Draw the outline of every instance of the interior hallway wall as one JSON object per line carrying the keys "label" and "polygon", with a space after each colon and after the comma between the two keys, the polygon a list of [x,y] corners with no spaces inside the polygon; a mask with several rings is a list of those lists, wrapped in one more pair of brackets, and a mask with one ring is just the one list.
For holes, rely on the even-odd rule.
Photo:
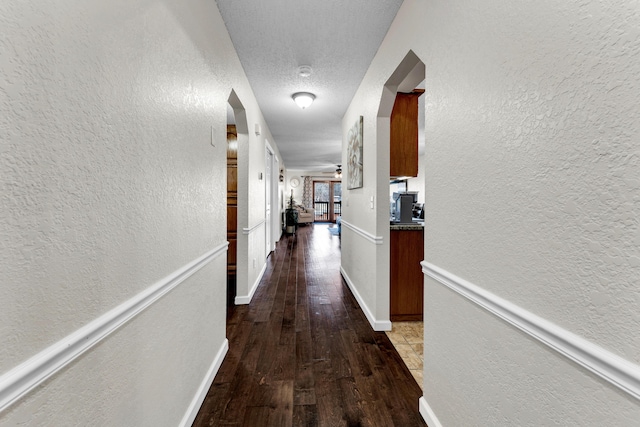
{"label": "interior hallway wall", "polygon": [[[250,133],[246,164],[246,199],[243,228],[264,218],[264,188],[257,177],[264,169],[264,138],[271,138],[215,3],[201,0],[178,1],[28,2],[0,1],[0,185],[2,189],[0,216],[0,401],[8,396],[16,374],[25,383],[32,370],[24,363],[54,345],[68,359],[72,337],[79,346],[97,336],[96,324],[114,328],[107,320],[125,321],[124,325],[79,356],[0,413],[0,425],[176,425],[188,419],[200,387],[204,387],[225,349],[226,235],[226,103],[232,88],[243,103],[251,129],[257,122],[263,130],[260,139]],[[264,242],[244,252],[244,262],[257,257],[257,265],[246,272],[247,281],[255,280],[264,262]],[[148,293],[162,296],[130,320],[124,315],[134,302],[145,301]],[[157,290],[172,284],[178,285],[163,296]]]}
{"label": "interior hallway wall", "polygon": [[[423,413],[445,426],[635,425],[640,417],[640,403],[633,394],[637,387],[616,386],[514,326],[435,279],[435,271],[510,308],[516,313],[534,316],[535,324],[547,326],[558,336],[574,337],[586,349],[602,348],[605,362],[624,365],[631,385],[640,371],[640,294],[636,288],[640,265],[640,207],[639,162],[640,112],[636,107],[640,86],[640,43],[636,33],[640,14],[636,1],[606,3],[583,0],[564,2],[476,2],[465,0],[405,1],[343,119],[345,133],[358,115],[364,115],[365,188],[346,192],[345,218],[374,236],[384,237],[387,224],[366,208],[370,196],[387,186],[388,172],[380,156],[387,148],[373,126],[384,83],[411,48],[426,65],[426,133],[425,174],[425,259],[431,272],[425,279],[425,357]],[[380,306],[380,292],[372,283],[381,281],[388,272],[369,273],[363,266],[381,265],[370,257],[372,244],[351,233],[342,233],[343,268],[372,311]]]}

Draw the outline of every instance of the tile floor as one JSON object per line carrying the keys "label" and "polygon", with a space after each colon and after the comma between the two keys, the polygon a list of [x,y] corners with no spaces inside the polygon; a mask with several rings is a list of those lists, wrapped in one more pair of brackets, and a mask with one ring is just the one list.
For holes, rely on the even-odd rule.
{"label": "tile floor", "polygon": [[411,322],[392,322],[392,331],[385,332],[400,355],[420,387],[423,388],[423,322],[417,321]]}

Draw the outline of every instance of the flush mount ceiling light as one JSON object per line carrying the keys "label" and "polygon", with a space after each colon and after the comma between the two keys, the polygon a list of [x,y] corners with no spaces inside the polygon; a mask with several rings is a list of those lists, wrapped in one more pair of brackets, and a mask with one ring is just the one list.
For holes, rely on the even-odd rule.
{"label": "flush mount ceiling light", "polygon": [[342,178],[342,171],[341,166],[340,164],[336,165],[338,166],[334,175],[335,178],[340,179]]}
{"label": "flush mount ceiling light", "polygon": [[307,92],[299,92],[294,94],[293,93],[292,97],[295,102],[301,109],[305,109],[311,105],[315,99],[315,95],[311,93]]}

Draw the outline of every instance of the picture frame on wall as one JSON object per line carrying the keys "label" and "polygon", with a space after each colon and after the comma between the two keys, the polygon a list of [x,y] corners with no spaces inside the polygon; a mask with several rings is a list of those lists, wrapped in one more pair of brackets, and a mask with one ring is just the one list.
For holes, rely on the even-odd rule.
{"label": "picture frame on wall", "polygon": [[363,187],[363,116],[360,117],[349,131],[347,137],[347,190],[355,189]]}

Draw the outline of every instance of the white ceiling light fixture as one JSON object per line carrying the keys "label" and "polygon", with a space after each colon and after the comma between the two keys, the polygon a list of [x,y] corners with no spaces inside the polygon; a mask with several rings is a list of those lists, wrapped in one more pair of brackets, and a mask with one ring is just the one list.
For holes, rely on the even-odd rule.
{"label": "white ceiling light fixture", "polygon": [[299,92],[294,94],[293,93],[292,97],[295,102],[301,109],[305,109],[311,105],[315,99],[315,95],[311,93],[307,92]]}
{"label": "white ceiling light fixture", "polygon": [[[340,13],[336,13],[336,1],[313,1],[313,13],[309,13],[308,1],[271,1],[256,14],[256,1],[216,1],[223,19],[261,110],[266,120],[263,126],[268,126],[282,156],[282,164],[286,164],[288,169],[310,171],[329,171],[332,179],[336,165],[327,163],[328,159],[339,160],[342,156],[343,123],[335,117],[343,117],[403,1],[399,0],[372,1],[368,0],[339,1]],[[316,94],[319,105],[313,104],[309,114],[304,110],[297,112],[286,98],[295,92],[306,91]],[[273,49],[264,49],[264,45],[286,47],[274,55]],[[315,33],[332,34],[317,43]],[[305,66],[311,66],[311,75],[304,77],[308,70]],[[281,22],[289,23],[284,31]],[[318,23],[323,23],[319,31]]]}
{"label": "white ceiling light fixture", "polygon": [[340,163],[339,165],[338,163],[336,171],[334,175],[335,178],[337,179],[341,179],[342,177],[342,171]]}

